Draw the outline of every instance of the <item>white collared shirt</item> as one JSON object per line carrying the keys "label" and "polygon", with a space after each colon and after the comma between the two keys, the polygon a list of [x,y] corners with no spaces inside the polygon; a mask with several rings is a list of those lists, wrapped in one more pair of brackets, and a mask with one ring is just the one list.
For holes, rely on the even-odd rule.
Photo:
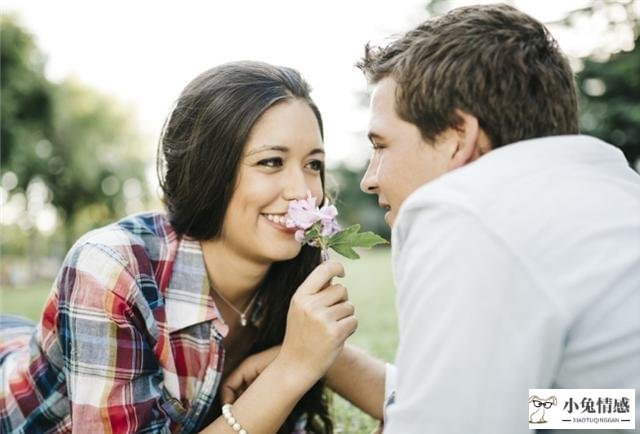
{"label": "white collared shirt", "polygon": [[392,233],[394,275],[400,339],[396,358],[397,374],[388,372],[387,393],[395,389],[395,402],[386,409],[385,434],[527,433],[528,388],[636,388],[636,407],[640,390],[640,176],[629,167],[619,149],[589,136],[558,136],[525,141],[504,146],[419,188],[403,204]]}

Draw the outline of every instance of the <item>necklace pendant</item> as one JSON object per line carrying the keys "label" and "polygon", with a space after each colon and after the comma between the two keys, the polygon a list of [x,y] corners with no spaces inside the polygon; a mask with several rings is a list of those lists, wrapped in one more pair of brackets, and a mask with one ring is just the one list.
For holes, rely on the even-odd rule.
{"label": "necklace pendant", "polygon": [[247,320],[245,314],[241,314],[240,319],[241,326],[245,327],[247,324]]}

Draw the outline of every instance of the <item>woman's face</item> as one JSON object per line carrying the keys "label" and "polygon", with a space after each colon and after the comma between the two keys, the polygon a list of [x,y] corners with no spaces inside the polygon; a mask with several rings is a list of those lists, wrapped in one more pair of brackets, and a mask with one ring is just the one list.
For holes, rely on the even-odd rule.
{"label": "woman's face", "polygon": [[323,144],[317,120],[309,104],[299,98],[279,103],[265,111],[251,130],[240,164],[235,189],[223,221],[222,238],[226,246],[242,256],[257,262],[272,262],[292,259],[300,252],[301,246],[294,238],[294,232],[283,224],[290,200],[305,199],[309,190],[320,201],[323,196],[321,173],[324,163]]}

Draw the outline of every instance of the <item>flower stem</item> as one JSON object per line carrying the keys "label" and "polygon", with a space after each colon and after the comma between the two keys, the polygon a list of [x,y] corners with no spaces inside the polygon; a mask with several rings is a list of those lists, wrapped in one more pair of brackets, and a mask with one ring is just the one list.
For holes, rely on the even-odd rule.
{"label": "flower stem", "polygon": [[321,250],[321,258],[322,262],[327,262],[325,261],[329,260],[329,255],[328,240],[326,240],[326,238],[322,236],[318,238],[318,243]]}

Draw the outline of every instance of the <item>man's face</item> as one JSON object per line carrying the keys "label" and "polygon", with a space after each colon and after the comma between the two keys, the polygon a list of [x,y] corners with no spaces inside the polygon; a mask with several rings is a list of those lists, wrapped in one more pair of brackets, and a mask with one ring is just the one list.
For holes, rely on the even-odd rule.
{"label": "man's face", "polygon": [[374,151],[366,172],[361,182],[361,189],[366,193],[378,195],[379,206],[389,210],[385,215],[386,223],[392,226],[402,203],[416,189],[448,171],[451,158],[455,148],[455,136],[448,131],[440,135],[435,142],[430,144],[424,141],[417,126],[399,118],[395,110],[395,99],[396,81],[388,77],[375,84],[370,106],[369,138],[372,143]]}

